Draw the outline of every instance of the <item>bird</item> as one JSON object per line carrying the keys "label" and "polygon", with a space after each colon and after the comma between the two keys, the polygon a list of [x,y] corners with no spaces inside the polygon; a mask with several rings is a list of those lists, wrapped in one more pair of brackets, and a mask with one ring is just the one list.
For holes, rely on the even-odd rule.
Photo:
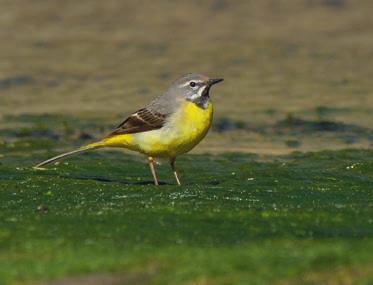
{"label": "bird", "polygon": [[213,117],[213,106],[210,97],[210,90],[212,86],[222,81],[224,78],[210,78],[204,75],[196,73],[190,73],[181,77],[172,83],[168,90],[137,111],[133,113],[123,121],[110,133],[98,141],[83,146],[75,150],[55,156],[36,165],[34,168],[43,170],[43,166],[72,155],[96,149],[109,147],[126,149],[146,155],[154,185],[159,185],[159,181],[156,173],[155,165],[155,159],[161,158],[165,158],[169,160],[172,171],[177,184],[181,185],[175,162],[177,157],[188,152],[194,148],[206,135],[211,126]]}

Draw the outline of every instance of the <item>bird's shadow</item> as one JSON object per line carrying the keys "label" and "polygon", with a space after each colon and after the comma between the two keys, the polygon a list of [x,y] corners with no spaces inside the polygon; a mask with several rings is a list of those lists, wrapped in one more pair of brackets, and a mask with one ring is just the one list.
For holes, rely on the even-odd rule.
{"label": "bird's shadow", "polygon": [[[126,185],[134,185],[132,186],[139,185],[154,185],[154,182],[151,180],[139,181],[133,182],[135,181],[126,180],[122,180],[110,179],[102,177],[92,176],[74,176],[68,175],[70,176],[64,175],[58,175],[58,177],[63,178],[73,179],[82,180],[93,180],[98,182],[113,183],[118,183]],[[206,185],[215,186],[219,185],[222,182],[218,180],[212,180],[208,182],[207,181]],[[167,185],[171,186],[176,184],[163,181],[158,181],[159,186],[160,185]]]}
{"label": "bird's shadow", "polygon": [[[70,174],[69,175],[50,173],[51,172],[45,173],[47,172],[43,173],[38,173],[38,175],[47,176],[54,176],[60,178],[66,179],[85,180],[89,180],[104,183],[118,183],[123,185],[134,186],[139,186],[154,185],[154,182],[151,180],[136,181],[125,179],[113,179],[97,176],[82,175]],[[209,185],[212,186],[216,186],[218,185],[223,181],[215,179],[211,179],[213,180],[206,181],[205,180],[203,184]],[[163,181],[162,181],[158,181],[159,185],[165,185],[172,186],[177,184]],[[188,184],[183,183],[184,186],[191,185],[191,184],[186,183]]]}
{"label": "bird's shadow", "polygon": [[[118,183],[126,185],[131,185],[135,186],[136,185],[154,185],[154,182],[150,180],[140,181],[136,181],[136,182],[129,180],[124,180],[110,179],[102,177],[92,176],[83,176],[65,175],[58,175],[59,178],[69,179],[84,180],[93,180],[98,182],[113,183]],[[162,181],[158,181],[159,185],[173,185],[173,184],[166,182]]]}

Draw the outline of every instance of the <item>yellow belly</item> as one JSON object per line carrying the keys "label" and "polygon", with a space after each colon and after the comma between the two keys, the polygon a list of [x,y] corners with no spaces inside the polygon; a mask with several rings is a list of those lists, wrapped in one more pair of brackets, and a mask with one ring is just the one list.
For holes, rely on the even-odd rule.
{"label": "yellow belly", "polygon": [[206,109],[201,108],[192,102],[186,101],[176,113],[169,118],[169,120],[161,129],[140,133],[124,135],[119,135],[111,138],[107,143],[108,146],[124,147],[136,151],[143,153],[149,156],[158,157],[175,157],[189,151],[199,143],[206,135],[211,125],[213,112],[212,104],[210,102]]}

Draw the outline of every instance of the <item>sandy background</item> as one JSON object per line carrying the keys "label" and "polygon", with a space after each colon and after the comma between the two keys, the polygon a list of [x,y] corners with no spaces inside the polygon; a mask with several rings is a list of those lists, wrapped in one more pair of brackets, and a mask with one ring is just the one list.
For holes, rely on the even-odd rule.
{"label": "sandy background", "polygon": [[[0,99],[1,129],[18,128],[15,117],[22,115],[42,116],[46,114],[99,119],[100,123],[110,129],[123,118],[166,89],[170,83],[184,73],[197,72],[225,78],[225,82],[213,90],[212,95],[215,105],[215,121],[214,130],[196,151],[201,152],[241,151],[263,153],[284,153],[296,150],[313,150],[372,146],[373,98],[373,32],[372,1],[315,0],[293,1],[113,1],[11,1],[1,0],[0,5]],[[3,134],[0,139],[5,140],[11,139]]]}

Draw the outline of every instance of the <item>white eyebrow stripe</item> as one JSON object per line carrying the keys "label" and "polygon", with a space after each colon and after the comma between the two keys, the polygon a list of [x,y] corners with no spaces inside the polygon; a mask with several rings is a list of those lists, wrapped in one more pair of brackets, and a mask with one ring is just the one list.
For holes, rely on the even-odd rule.
{"label": "white eyebrow stripe", "polygon": [[183,87],[184,87],[190,84],[190,82],[193,82],[191,81],[198,83],[202,83],[205,81],[201,80],[191,80],[187,82],[178,86]]}

